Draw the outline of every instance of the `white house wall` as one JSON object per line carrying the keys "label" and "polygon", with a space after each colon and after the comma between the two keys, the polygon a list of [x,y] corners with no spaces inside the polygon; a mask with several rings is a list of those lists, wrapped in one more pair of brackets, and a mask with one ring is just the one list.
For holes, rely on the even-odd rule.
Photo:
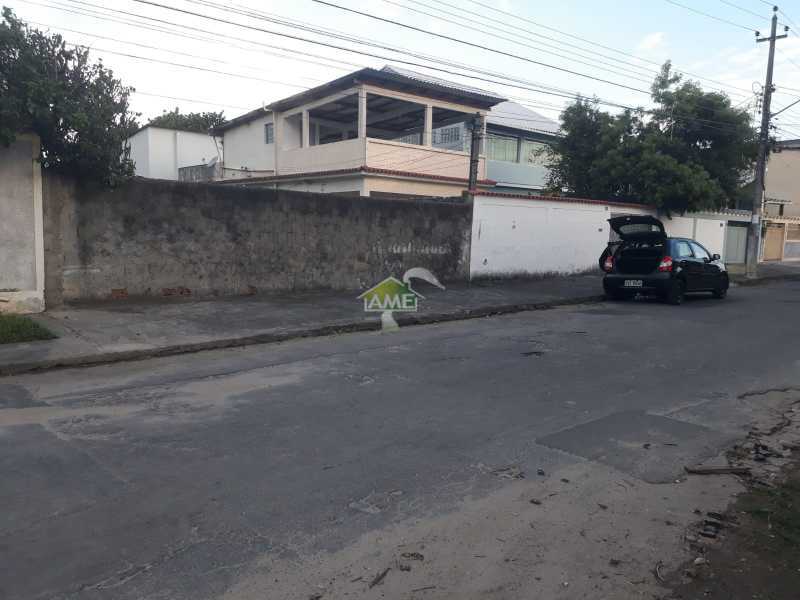
{"label": "white house wall", "polygon": [[176,163],[175,132],[171,130],[156,128],[146,128],[149,136],[148,177],[156,179],[177,180],[178,176]]}
{"label": "white house wall", "polygon": [[[623,214],[657,214],[651,209],[616,205],[494,196],[477,196],[474,201],[471,258],[470,264],[471,276],[497,276],[518,274],[571,273],[597,268],[597,260],[610,238],[608,218]],[[694,238],[710,251],[724,256],[728,220],[748,220],[747,216],[732,216],[725,214],[694,214],[689,216],[661,217],[669,236]]]}
{"label": "white house wall", "polygon": [[130,158],[135,162],[135,175],[143,177],[150,177],[149,170],[150,163],[149,158],[149,127],[139,131],[129,138],[128,142],[130,149]]}
{"label": "white house wall", "polygon": [[224,151],[225,167],[229,169],[248,169],[252,171],[275,171],[275,144],[265,144],[265,124],[274,122],[271,114],[265,114],[264,116],[225,131],[224,136]]}
{"label": "white house wall", "polygon": [[[609,226],[607,222],[612,208],[608,205],[586,204],[558,201],[477,196],[474,201],[471,259],[471,276],[549,273],[573,273],[597,268],[597,259],[609,241]],[[644,213],[642,209],[613,207],[615,212]]]}
{"label": "white house wall", "polygon": [[206,164],[214,158],[222,159],[218,154],[217,145],[215,142],[215,138],[207,134],[179,131],[175,131],[176,155],[177,168]]}

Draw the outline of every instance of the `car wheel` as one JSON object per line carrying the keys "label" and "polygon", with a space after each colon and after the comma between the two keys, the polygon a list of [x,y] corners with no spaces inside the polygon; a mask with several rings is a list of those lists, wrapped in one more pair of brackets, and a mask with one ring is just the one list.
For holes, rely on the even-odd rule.
{"label": "car wheel", "polygon": [[685,296],[685,283],[679,279],[674,280],[666,297],[667,302],[672,305],[681,305]]}
{"label": "car wheel", "polygon": [[712,291],[713,297],[717,299],[724,299],[727,295],[729,283],[726,277],[721,286],[717,288]]}

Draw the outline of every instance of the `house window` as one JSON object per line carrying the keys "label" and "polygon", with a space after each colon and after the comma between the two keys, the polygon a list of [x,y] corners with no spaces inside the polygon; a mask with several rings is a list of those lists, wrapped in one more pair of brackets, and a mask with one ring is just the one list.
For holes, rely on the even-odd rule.
{"label": "house window", "polygon": [[421,133],[411,133],[398,138],[394,141],[398,141],[402,143],[421,145]]}
{"label": "house window", "polygon": [[524,139],[521,141],[520,156],[520,162],[524,164],[542,165],[546,165],[546,155],[545,151],[546,145],[542,143],[531,140]]}
{"label": "house window", "polygon": [[265,140],[265,144],[274,144],[274,123],[267,123],[264,127]]}
{"label": "house window", "polygon": [[461,141],[461,128],[457,126],[453,127],[448,127],[436,130],[434,133],[434,142],[438,144],[453,144]]}
{"label": "house window", "polygon": [[491,134],[487,135],[487,157],[491,160],[510,162],[517,162],[517,139],[512,137],[508,137]]}

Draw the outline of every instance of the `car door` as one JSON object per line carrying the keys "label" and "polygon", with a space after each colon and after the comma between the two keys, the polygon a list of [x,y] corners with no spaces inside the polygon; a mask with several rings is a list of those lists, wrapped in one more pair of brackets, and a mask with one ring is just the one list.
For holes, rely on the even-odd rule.
{"label": "car door", "polygon": [[695,241],[690,242],[692,250],[702,269],[702,289],[712,289],[716,288],[720,272],[719,265],[713,262],[711,255],[704,247]]}
{"label": "car door", "polygon": [[678,272],[683,274],[686,284],[687,291],[691,291],[697,289],[702,285],[702,269],[695,258],[690,244],[688,240],[678,239],[673,241],[673,260],[677,265]]}

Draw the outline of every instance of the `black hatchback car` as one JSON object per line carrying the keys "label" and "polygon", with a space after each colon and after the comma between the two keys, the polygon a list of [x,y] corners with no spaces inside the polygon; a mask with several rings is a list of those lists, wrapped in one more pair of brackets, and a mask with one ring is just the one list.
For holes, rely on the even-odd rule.
{"label": "black hatchback car", "polygon": [[667,237],[663,223],[654,217],[641,215],[629,215],[609,219],[610,226],[620,239],[618,243],[610,245],[600,258],[601,267],[606,273],[602,282],[606,296],[613,299],[624,299],[640,294],[655,295],[672,304],[681,304],[687,292],[711,292],[713,296],[720,299],[726,296],[729,285],[728,273],[718,254],[711,254],[700,244],[693,239]]}

